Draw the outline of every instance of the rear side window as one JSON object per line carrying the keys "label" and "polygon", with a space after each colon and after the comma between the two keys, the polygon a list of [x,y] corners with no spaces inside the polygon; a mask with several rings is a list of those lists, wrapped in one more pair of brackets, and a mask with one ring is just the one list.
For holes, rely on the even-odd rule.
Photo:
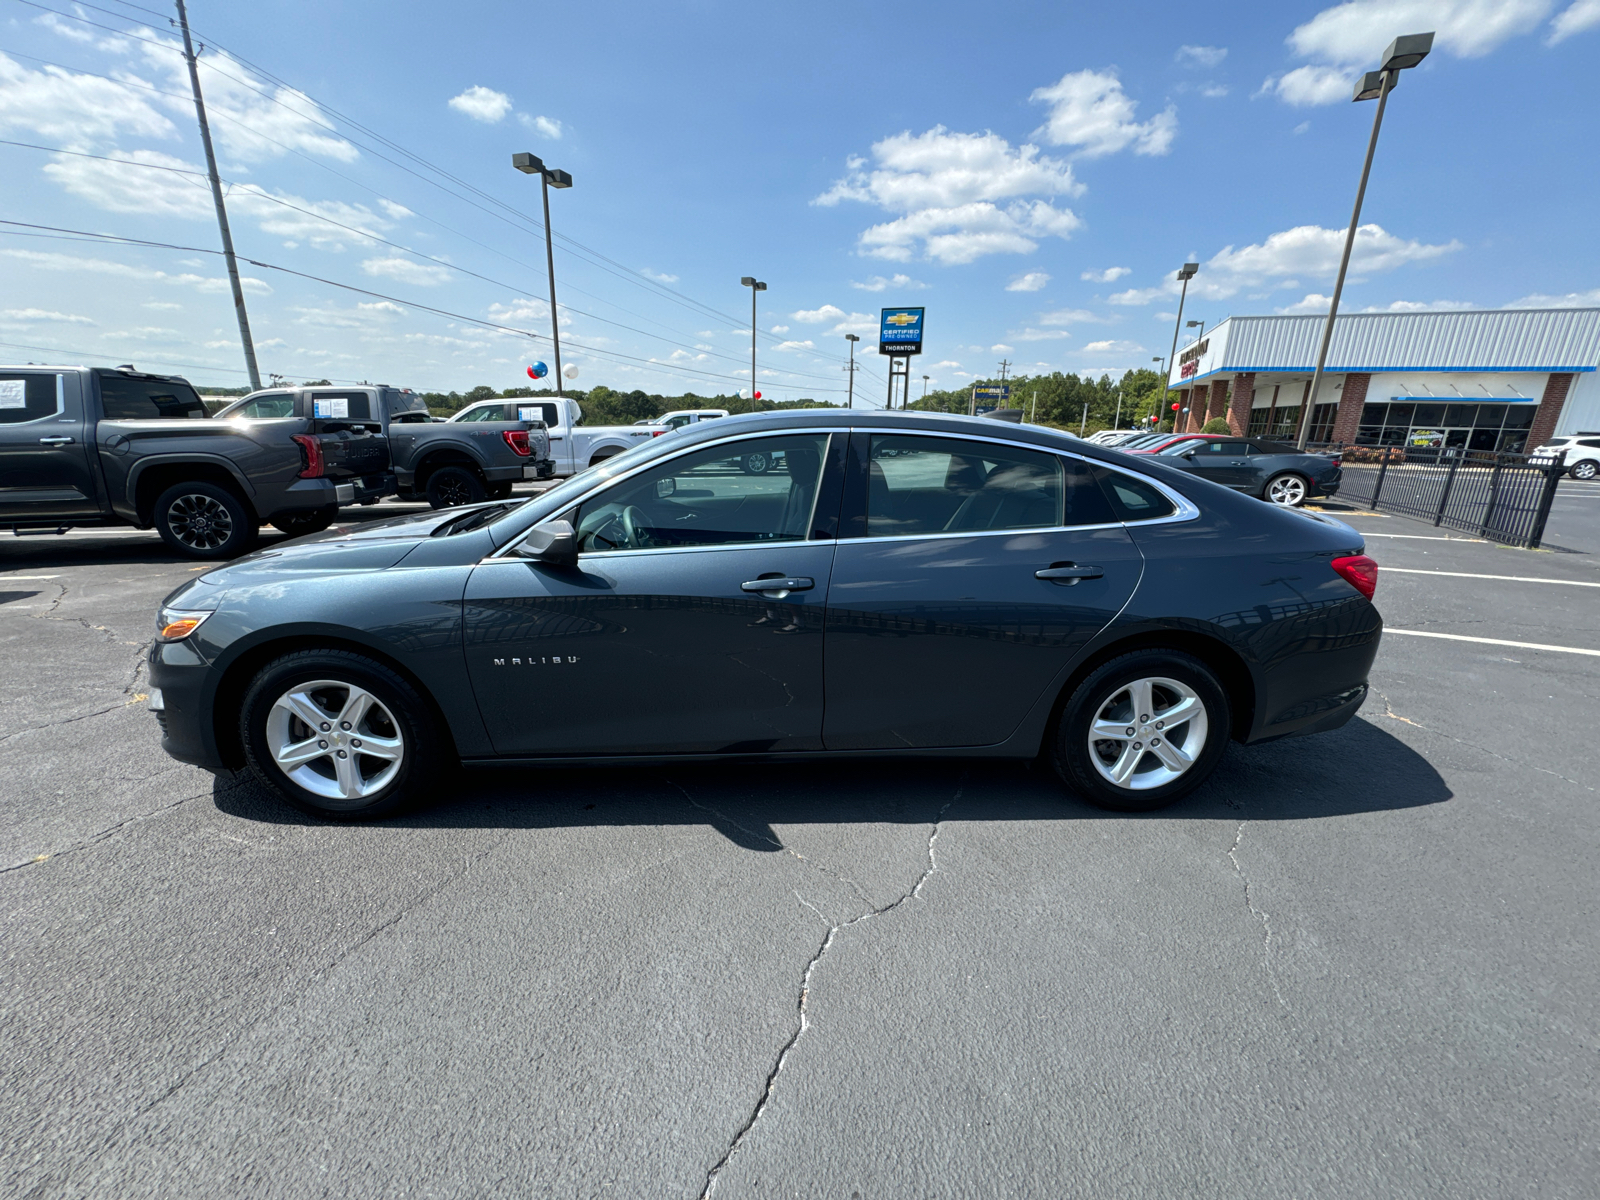
{"label": "rear side window", "polygon": [[1158,489],[1144,480],[1121,472],[1100,468],[1098,472],[1106,496],[1120,521],[1150,520],[1172,515],[1177,507]]}
{"label": "rear side window", "polygon": [[130,377],[118,374],[104,374],[99,376],[104,413],[108,419],[160,419],[205,418],[209,415],[203,403],[188,383]]}
{"label": "rear side window", "polygon": [[325,419],[371,420],[371,400],[366,392],[332,392],[318,391],[311,394],[314,417]]}
{"label": "rear side window", "polygon": [[17,424],[55,416],[59,410],[58,399],[58,377],[54,374],[19,374],[0,374],[0,424]]}
{"label": "rear side window", "polygon": [[547,427],[553,427],[558,424],[556,406],[552,403],[535,403],[519,402],[515,407],[515,416],[509,419],[524,420],[539,420],[544,422]]}

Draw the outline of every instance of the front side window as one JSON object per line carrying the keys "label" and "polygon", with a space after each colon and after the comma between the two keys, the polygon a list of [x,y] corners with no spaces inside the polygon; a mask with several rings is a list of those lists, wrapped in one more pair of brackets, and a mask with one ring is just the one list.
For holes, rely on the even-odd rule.
{"label": "front side window", "polygon": [[1199,439],[1191,439],[1175,443],[1162,449],[1159,453],[1163,455],[1178,455],[1188,450],[1207,444]]}
{"label": "front side window", "polygon": [[58,377],[54,374],[0,374],[0,424],[24,423],[54,416],[58,413]]}
{"label": "front side window", "polygon": [[824,434],[793,434],[725,443],[680,456],[643,471],[583,502],[573,519],[582,552],[593,552],[805,540],[809,536],[812,512],[822,471],[828,437]]}
{"label": "front side window", "polygon": [[274,393],[261,396],[249,401],[229,416],[255,419],[283,418],[294,416],[294,399],[291,393]]}
{"label": "front side window", "polygon": [[874,435],[871,440],[867,502],[867,537],[887,537],[1110,523],[1115,520],[1088,469],[1076,460],[1068,460],[1046,452],[974,440],[903,435]]}
{"label": "front side window", "polygon": [[1196,449],[1197,453],[1225,457],[1245,457],[1249,452],[1248,443],[1233,441],[1207,441],[1197,444]]}
{"label": "front side window", "polygon": [[491,404],[468,410],[457,419],[461,422],[473,422],[494,421],[503,420],[504,406],[496,404]]}
{"label": "front side window", "polygon": [[109,419],[156,419],[205,418],[209,415],[203,403],[188,383],[129,377],[115,373],[100,374],[101,395],[105,416]]}

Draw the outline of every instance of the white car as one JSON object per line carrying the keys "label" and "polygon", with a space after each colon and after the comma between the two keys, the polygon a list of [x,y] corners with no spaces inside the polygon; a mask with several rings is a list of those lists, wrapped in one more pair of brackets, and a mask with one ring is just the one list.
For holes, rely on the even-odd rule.
{"label": "white car", "polygon": [[450,417],[449,422],[471,422],[506,419],[544,422],[548,432],[555,477],[563,477],[577,473],[662,432],[653,426],[584,426],[582,410],[577,401],[567,398],[539,397],[487,400],[469,405]]}
{"label": "white car", "polygon": [[1552,439],[1532,452],[1537,455],[1545,455],[1565,451],[1565,464],[1569,478],[1586,481],[1595,479],[1600,473],[1600,431],[1581,431],[1576,434]]}
{"label": "white car", "polygon": [[651,427],[652,431],[669,432],[702,421],[730,416],[729,410],[717,409],[701,409],[699,410],[677,410],[669,412],[654,420],[640,423]]}

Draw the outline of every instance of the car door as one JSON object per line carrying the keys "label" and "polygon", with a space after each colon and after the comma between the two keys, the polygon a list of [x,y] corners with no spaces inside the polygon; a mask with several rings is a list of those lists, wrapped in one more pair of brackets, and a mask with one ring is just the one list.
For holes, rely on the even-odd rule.
{"label": "car door", "polygon": [[1078,653],[1127,604],[1141,576],[1143,558],[1081,459],[996,439],[859,431],[852,438],[840,539],[828,598],[824,743],[829,750],[981,746],[1004,741]]}
{"label": "car door", "polygon": [[[501,554],[474,569],[465,594],[465,654],[477,701],[498,754],[539,756],[811,750],[822,747],[824,611],[832,565],[845,434],[830,455],[829,432],[786,432],[735,438],[651,462],[618,479],[564,514],[579,532],[581,549],[577,567],[569,569]],[[753,477],[741,470],[741,458],[754,451],[782,457],[784,468]]]}
{"label": "car door", "polygon": [[1220,439],[1200,443],[1190,451],[1185,451],[1184,458],[1192,469],[1203,478],[1240,490],[1249,490],[1255,483],[1255,474],[1249,461],[1250,445],[1245,441]]}
{"label": "car door", "polygon": [[98,514],[100,507],[96,485],[95,450],[88,435],[93,426],[86,420],[78,373],[13,370],[0,372],[0,518],[8,520],[51,519]]}

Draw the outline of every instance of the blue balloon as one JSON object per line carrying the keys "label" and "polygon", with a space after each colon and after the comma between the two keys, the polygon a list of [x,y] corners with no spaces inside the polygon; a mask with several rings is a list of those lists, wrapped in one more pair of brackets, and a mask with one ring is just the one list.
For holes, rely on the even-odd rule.
{"label": "blue balloon", "polygon": [[548,368],[546,364],[540,360],[527,367],[527,373],[530,378],[537,379],[544,378],[548,372]]}

